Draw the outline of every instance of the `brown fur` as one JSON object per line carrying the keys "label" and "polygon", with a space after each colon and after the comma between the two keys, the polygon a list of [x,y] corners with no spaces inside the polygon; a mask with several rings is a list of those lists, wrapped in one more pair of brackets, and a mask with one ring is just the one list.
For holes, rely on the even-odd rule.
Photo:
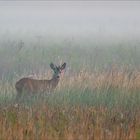
{"label": "brown fur", "polygon": [[28,78],[24,78],[20,79],[17,83],[16,81],[15,87],[17,91],[17,94],[22,94],[20,93],[25,92],[31,94],[36,93],[49,92],[56,88],[57,84],[58,86],[59,79],[58,77],[54,77],[56,78],[52,78],[51,80],[40,80]]}
{"label": "brown fur", "polygon": [[32,94],[36,93],[49,92],[55,89],[59,82],[60,77],[59,79],[61,73],[65,68],[66,67],[66,63],[62,64],[64,65],[58,66],[57,66],[52,63],[50,65],[51,68],[54,72],[52,79],[48,80],[40,80],[28,78],[23,78],[16,82],[15,87],[17,91],[17,97],[20,97],[23,92],[25,93]]}

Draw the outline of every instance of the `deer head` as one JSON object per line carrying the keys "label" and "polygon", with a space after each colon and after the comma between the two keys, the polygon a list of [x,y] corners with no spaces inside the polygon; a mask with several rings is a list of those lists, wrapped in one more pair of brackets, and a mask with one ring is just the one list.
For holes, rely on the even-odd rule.
{"label": "deer head", "polygon": [[66,63],[63,63],[61,66],[57,66],[52,63],[51,62],[50,66],[53,71],[54,71],[53,78],[59,78],[60,76],[60,75],[65,68],[66,67]]}

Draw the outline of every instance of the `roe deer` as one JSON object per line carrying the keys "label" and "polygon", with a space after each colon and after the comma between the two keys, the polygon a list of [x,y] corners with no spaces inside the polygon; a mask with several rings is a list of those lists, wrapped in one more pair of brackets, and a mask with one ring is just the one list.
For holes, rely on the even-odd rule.
{"label": "roe deer", "polygon": [[49,92],[56,88],[56,86],[57,86],[60,79],[60,75],[63,70],[65,69],[66,65],[66,63],[62,64],[64,65],[58,66],[57,66],[52,63],[50,65],[51,68],[54,72],[52,79],[48,80],[40,80],[28,78],[23,78],[16,82],[15,87],[17,91],[17,97],[20,97],[23,92],[30,94],[35,93]]}

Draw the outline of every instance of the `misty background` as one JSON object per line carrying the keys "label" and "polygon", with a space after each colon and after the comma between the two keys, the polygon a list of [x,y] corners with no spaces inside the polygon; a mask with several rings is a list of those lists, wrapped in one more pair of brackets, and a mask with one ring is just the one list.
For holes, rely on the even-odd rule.
{"label": "misty background", "polygon": [[135,2],[131,1],[86,1],[51,1],[0,1],[0,78],[12,79],[30,75],[31,74],[45,73],[49,69],[49,63],[52,62],[58,64],[65,61],[69,64],[67,68],[71,72],[80,72],[83,68],[90,71],[107,69],[111,68],[114,64],[118,65],[119,67],[124,66],[130,67],[131,69],[140,68],[140,6],[140,2],[136,1]]}
{"label": "misty background", "polygon": [[88,1],[90,2],[83,1],[79,1],[75,2],[71,1],[65,2],[67,1],[52,1],[54,2],[46,1],[4,1],[0,1],[0,30],[1,30],[0,34],[3,36],[7,33],[8,35],[13,37],[16,33],[20,37],[23,35],[27,37],[32,36],[41,35],[47,37],[47,35],[52,35],[57,37],[64,36],[71,36],[76,37],[80,36],[87,37],[90,39],[102,39],[100,40],[107,39],[115,39],[119,38],[139,39],[140,33],[140,2],[136,1],[135,2],[131,1],[98,1],[100,2],[94,1]]}

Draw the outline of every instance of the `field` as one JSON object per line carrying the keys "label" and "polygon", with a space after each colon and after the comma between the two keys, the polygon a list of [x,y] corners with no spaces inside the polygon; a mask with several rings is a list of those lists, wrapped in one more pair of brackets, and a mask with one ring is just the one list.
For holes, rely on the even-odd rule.
{"label": "field", "polygon": [[[36,38],[25,37],[21,40],[17,38],[5,38],[1,36],[0,45],[0,140],[139,140],[140,138],[140,54],[139,41],[133,39],[110,41],[83,38],[67,37],[57,38],[49,36],[45,38],[45,36]],[[52,72],[48,65],[52,62],[59,64],[65,62],[68,64],[65,72],[62,76],[59,84],[54,93],[48,94],[46,93],[27,96],[23,96],[19,101],[15,101],[16,93],[14,86],[17,80],[23,77],[31,77],[41,79],[50,79],[52,75]]]}

